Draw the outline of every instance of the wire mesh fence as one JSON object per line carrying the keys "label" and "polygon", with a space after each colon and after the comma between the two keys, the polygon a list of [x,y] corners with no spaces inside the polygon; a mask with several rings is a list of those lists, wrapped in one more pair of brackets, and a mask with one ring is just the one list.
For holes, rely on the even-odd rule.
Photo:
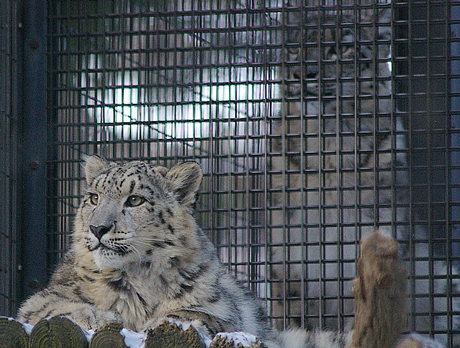
{"label": "wire mesh fence", "polygon": [[459,333],[457,274],[453,266],[458,260],[458,165],[458,88],[457,37],[452,34],[459,31],[458,5],[448,1],[413,2],[329,1],[153,1],[56,1],[49,1],[48,16],[49,105],[48,202],[48,269],[50,273],[69,245],[72,222],[83,189],[82,156],[95,153],[116,161],[139,159],[170,166],[178,161],[195,160],[202,165],[205,176],[197,215],[201,224],[216,244],[221,259],[238,278],[246,283],[266,302],[270,320],[278,327],[292,326],[346,328],[353,314],[351,288],[360,237],[378,228],[397,237],[410,274],[410,329],[446,337],[453,343]]}

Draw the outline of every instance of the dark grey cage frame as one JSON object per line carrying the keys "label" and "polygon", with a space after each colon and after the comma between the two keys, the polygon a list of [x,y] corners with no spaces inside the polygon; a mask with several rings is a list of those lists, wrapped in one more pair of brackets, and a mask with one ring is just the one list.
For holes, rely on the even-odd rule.
{"label": "dark grey cage frame", "polygon": [[[271,174],[265,165],[272,154],[266,145],[270,137],[270,124],[283,100],[277,93],[282,81],[275,71],[282,66],[284,14],[290,11],[286,1],[271,0],[254,2],[186,1],[180,3],[161,1],[8,1],[1,2],[0,150],[0,315],[13,315],[22,299],[43,286],[68,244],[72,218],[81,195],[82,173],[80,163],[83,154],[98,153],[114,160],[146,159],[168,165],[181,160],[195,159],[203,165],[206,176],[198,209],[199,220],[216,244],[222,259],[236,275],[270,302],[269,294],[260,290],[268,284],[262,271],[267,265],[260,253],[267,245],[267,195],[271,189]],[[390,6],[394,14],[392,48],[393,100],[406,124],[410,160],[411,224],[424,224],[430,227],[430,245],[441,252],[448,263],[460,264],[460,104],[459,100],[460,6],[453,1],[421,1],[405,2],[396,0],[391,4],[332,2],[321,2],[322,7],[359,14]],[[302,11],[316,10],[319,4],[311,2]]]}

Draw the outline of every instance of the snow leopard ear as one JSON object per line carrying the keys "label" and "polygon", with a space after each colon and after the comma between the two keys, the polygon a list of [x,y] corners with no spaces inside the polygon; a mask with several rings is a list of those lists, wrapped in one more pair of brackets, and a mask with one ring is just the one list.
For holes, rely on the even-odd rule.
{"label": "snow leopard ear", "polygon": [[167,187],[176,193],[178,201],[183,205],[189,206],[193,207],[193,206],[197,199],[198,191],[200,187],[203,175],[201,167],[195,162],[185,162],[183,163],[177,164],[169,170],[165,177]]}
{"label": "snow leopard ear", "polygon": [[106,170],[110,167],[110,165],[107,160],[97,155],[93,155],[85,158],[85,171],[86,181],[88,185],[91,185],[94,179],[101,173]]}

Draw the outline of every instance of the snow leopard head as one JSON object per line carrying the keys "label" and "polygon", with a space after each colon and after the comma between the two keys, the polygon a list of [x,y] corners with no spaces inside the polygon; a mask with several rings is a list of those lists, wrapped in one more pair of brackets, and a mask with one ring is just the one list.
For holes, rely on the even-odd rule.
{"label": "snow leopard head", "polygon": [[181,249],[193,248],[193,239],[190,235],[198,229],[192,213],[202,178],[202,170],[196,162],[187,162],[176,165],[169,170],[164,167],[137,161],[119,165],[114,163],[110,163],[98,156],[87,157],[85,168],[87,191],[81,203],[76,217],[74,241],[79,256],[89,258],[99,270],[110,269],[122,269],[132,264],[151,263],[167,255],[169,260],[174,252],[181,253]]}

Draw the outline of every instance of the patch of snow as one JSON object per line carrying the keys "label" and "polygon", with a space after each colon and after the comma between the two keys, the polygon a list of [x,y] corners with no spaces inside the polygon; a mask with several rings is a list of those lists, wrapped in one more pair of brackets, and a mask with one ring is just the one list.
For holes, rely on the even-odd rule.
{"label": "patch of snow", "polygon": [[88,342],[90,341],[95,332],[94,330],[89,330],[87,331],[83,329],[82,330],[84,333]]}
{"label": "patch of snow", "polygon": [[145,347],[145,343],[147,336],[145,332],[142,333],[136,332],[126,328],[123,328],[120,332],[123,337],[124,335],[124,340],[126,345],[130,348],[143,348]]}
{"label": "patch of snow", "polygon": [[33,325],[27,323],[23,323],[25,324],[22,324],[28,336],[30,336],[31,332],[33,328]]}
{"label": "patch of snow", "polygon": [[203,335],[199,332],[200,335],[203,341],[207,348],[209,348],[211,344],[212,340],[212,339],[207,336]]}
{"label": "patch of snow", "polygon": [[183,331],[186,331],[191,325],[188,323],[183,322],[181,321],[168,318],[167,320],[168,322],[176,324],[178,327],[182,328]]}

